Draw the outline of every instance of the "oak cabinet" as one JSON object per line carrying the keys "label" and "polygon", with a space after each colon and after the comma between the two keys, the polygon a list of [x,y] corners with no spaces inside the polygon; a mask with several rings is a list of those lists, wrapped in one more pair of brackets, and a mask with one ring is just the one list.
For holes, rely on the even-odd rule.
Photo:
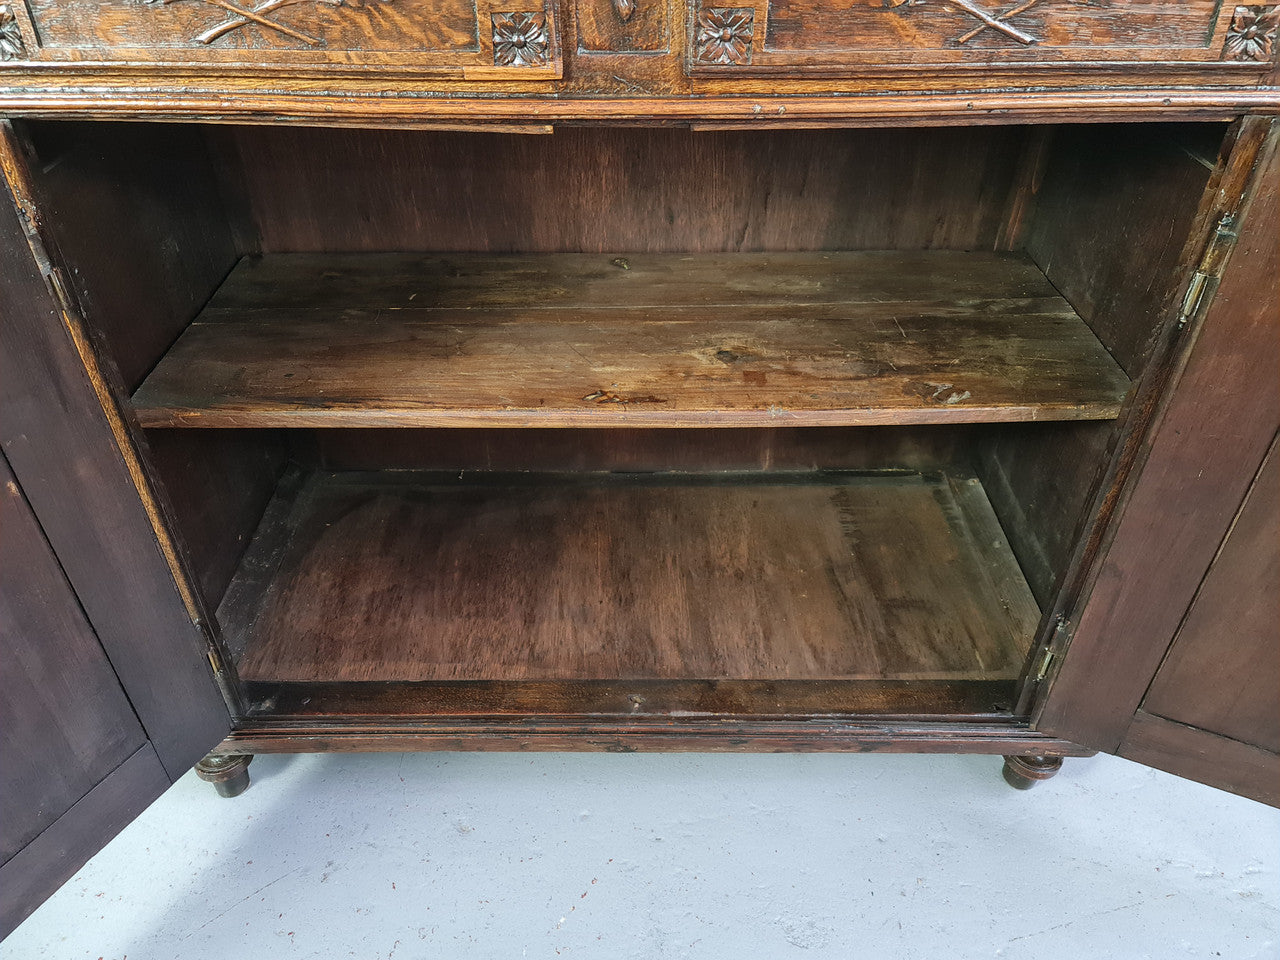
{"label": "oak cabinet", "polygon": [[[192,764],[233,794],[254,752],[411,749],[908,750],[1004,754],[1015,785],[1050,776],[1063,757],[1107,749],[1277,803],[1274,661],[1275,514],[1276,322],[1274,8],[1122,7],[933,5],[717,8],[627,0],[499,7],[402,4],[80,4],[50,1],[0,9],[4,267],[0,444],[14,475],[6,507],[45,560],[4,583],[6,604],[57,620],[5,641],[37,659],[56,648],[55,678],[5,687],[14,717],[48,715],[52,688],[85,690],[60,746],[80,758],[49,782],[36,820],[5,792],[4,926],[9,929],[127,819]],[[60,595],[36,611],[33,576]]]}

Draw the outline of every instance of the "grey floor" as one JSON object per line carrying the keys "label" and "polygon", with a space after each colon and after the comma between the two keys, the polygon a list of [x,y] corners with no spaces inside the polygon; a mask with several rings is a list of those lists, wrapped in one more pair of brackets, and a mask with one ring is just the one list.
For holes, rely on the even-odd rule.
{"label": "grey floor", "polygon": [[265,958],[503,958],[835,958],[857,960],[988,958],[1268,958],[1280,957],[1280,812],[1109,757],[1071,761],[1056,779],[1024,794],[1003,785],[996,758],[825,755],[431,754],[259,757],[252,768],[256,783],[238,800],[223,800],[189,774],[0,946],[3,958],[242,960]]}

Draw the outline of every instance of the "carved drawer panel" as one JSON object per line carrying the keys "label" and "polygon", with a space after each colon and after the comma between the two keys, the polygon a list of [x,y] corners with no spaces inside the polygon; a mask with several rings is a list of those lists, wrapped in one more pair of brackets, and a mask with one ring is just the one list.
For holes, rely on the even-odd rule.
{"label": "carved drawer panel", "polygon": [[1279,6],[1239,6],[1217,0],[760,0],[751,5],[722,6],[690,0],[689,68],[692,74],[708,76],[739,73],[834,75],[919,69],[928,65],[993,68],[1067,67],[1084,63],[1217,64],[1221,62],[1265,68],[1274,60]]}
{"label": "carved drawer panel", "polygon": [[241,72],[254,70],[374,72],[480,79],[547,79],[562,76],[558,0],[28,0],[24,3],[0,4],[0,60],[11,62],[47,62],[164,63],[208,68],[227,67]]}

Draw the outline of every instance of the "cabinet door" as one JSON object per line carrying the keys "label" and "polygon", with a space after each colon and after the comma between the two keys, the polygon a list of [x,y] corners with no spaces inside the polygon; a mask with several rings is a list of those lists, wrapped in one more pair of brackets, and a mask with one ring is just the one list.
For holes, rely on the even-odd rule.
{"label": "cabinet door", "polygon": [[1146,458],[1057,673],[1033,718],[1039,730],[1280,805],[1280,632],[1275,615],[1280,583],[1276,573],[1280,536],[1276,456],[1271,454],[1280,420],[1280,159],[1274,123],[1256,166],[1252,199],[1246,206],[1236,246],[1173,393],[1151,435]]}
{"label": "cabinet door", "polygon": [[3,450],[0,607],[4,675],[0,690],[0,776],[3,800],[0,934],[7,932],[172,782],[228,733],[231,721],[210,664],[207,639],[189,612],[148,515],[146,484],[115,409],[41,238],[38,217],[22,205],[21,158],[8,128],[0,123],[0,160],[9,188],[0,190],[0,446]]}
{"label": "cabinet door", "polygon": [[3,732],[3,774],[0,778],[0,936],[6,935],[85,860],[170,784],[164,771],[5,459],[0,453],[0,540],[6,560],[0,570],[0,644],[5,662],[3,695],[0,699],[0,728]]}

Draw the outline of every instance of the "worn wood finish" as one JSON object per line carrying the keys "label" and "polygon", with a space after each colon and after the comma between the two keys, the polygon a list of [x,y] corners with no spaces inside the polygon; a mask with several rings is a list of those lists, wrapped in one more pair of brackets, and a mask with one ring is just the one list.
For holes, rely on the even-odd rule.
{"label": "worn wood finish", "polygon": [[355,752],[422,750],[740,752],[866,752],[991,754],[1034,753],[1086,757],[1093,752],[1078,745],[1029,730],[1024,719],[960,718],[931,721],[873,717],[740,720],[728,717],[694,718],[513,718],[502,720],[461,718],[432,720],[353,722],[247,720],[218,747],[218,752],[243,753]]}
{"label": "worn wood finish", "polygon": [[1050,607],[1059,578],[1065,570],[1086,520],[1090,496],[1105,464],[1116,426],[1112,423],[1065,423],[1061,424],[1013,425],[982,428],[974,434],[974,470],[982,481],[988,497],[1033,592],[1042,607]]}
{"label": "worn wood finish", "polygon": [[244,261],[135,394],[133,408],[146,426],[267,427],[298,426],[694,426],[839,425],[1110,418],[1117,414],[1129,381],[1036,269],[1014,255],[934,253],[556,256],[278,256]]}
{"label": "worn wood finish", "polygon": [[239,4],[217,0],[142,4],[121,0],[30,0],[20,14],[41,40],[16,59],[48,64],[87,62],[130,66],[148,62],[206,70],[277,71],[315,73],[412,73],[422,76],[479,80],[555,78],[563,71],[558,25],[560,6],[555,0],[397,0],[397,4],[303,2],[299,0],[269,0],[256,4]]}
{"label": "worn wood finish", "polygon": [[4,739],[4,775],[0,780],[0,864],[9,860],[143,744],[146,737],[97,639],[4,458],[0,455],[0,594],[0,647],[4,652],[4,695],[0,700],[0,726]]}
{"label": "worn wood finish", "polygon": [[[973,430],[962,425],[844,428],[739,428],[680,430],[614,428],[609,430],[466,428],[444,429],[340,429],[290,432],[296,461],[331,471],[394,469],[442,471],[676,472],[862,470],[904,469],[930,472],[968,463],[968,453],[975,444]],[[205,431],[163,431],[199,441]]]}
{"label": "worn wood finish", "polygon": [[[276,127],[225,127],[218,132],[227,154],[235,157],[262,236],[263,252],[441,251],[538,252],[699,252],[882,249],[991,249],[1002,222],[1010,184],[1027,132],[1015,127],[986,130],[866,130],[706,132],[600,128],[561,128],[551,137]],[[325,163],[298,164],[299,156],[324,156]]]}
{"label": "worn wood finish", "polygon": [[961,0],[927,6],[892,0],[883,3],[864,0],[756,0],[731,9],[743,11],[735,18],[724,16],[724,9],[706,0],[687,0],[696,17],[690,54],[691,69],[701,76],[747,73],[793,76],[850,74],[892,60],[919,65],[971,63],[986,67],[997,57],[1003,64],[1126,61],[1214,61],[1230,57],[1223,49],[1234,9],[1206,0],[1172,3],[1121,1],[1104,6],[1026,1],[1002,7]]}
{"label": "worn wood finish", "polygon": [[27,125],[34,151],[31,165],[39,170],[37,201],[50,238],[67,270],[67,277],[105,357],[114,363],[125,391],[132,391],[196,314],[239,259],[237,213],[226,205],[199,128],[71,123]]}
{"label": "worn wood finish", "polygon": [[1245,796],[1280,808],[1280,756],[1270,750],[1138,710],[1116,753],[1129,759]]}
{"label": "worn wood finish", "polygon": [[427,480],[322,474],[274,504],[218,614],[245,681],[590,679],[1007,678],[1016,677],[1039,615],[975,480],[892,476],[789,482],[546,478],[517,485],[492,480],[441,485]]}
{"label": "worn wood finish", "polygon": [[19,852],[0,867],[0,938],[4,937],[78,871],[82,865],[135,818],[170,785],[171,781],[151,745],[145,743],[140,747]]}
{"label": "worn wood finish", "polygon": [[[147,510],[155,505],[121,419],[94,358],[63,274],[45,251],[41,219],[25,190],[25,161],[7,126],[0,125],[0,159],[8,182],[0,212],[0,310],[0,409],[4,410],[3,449],[166,771],[175,779],[230,728],[229,714],[209,666],[209,640],[193,620]],[[17,199],[28,219],[20,221],[14,207]]]}
{"label": "worn wood finish", "polygon": [[1119,745],[1194,593],[1243,498],[1280,421],[1280,339],[1275,336],[1275,277],[1280,274],[1280,248],[1276,243],[1275,224],[1280,221],[1280,133],[1261,124],[1244,130],[1242,148],[1245,161],[1232,164],[1211,199],[1210,211],[1237,205],[1240,190],[1252,184],[1243,209],[1227,223],[1243,222],[1233,255],[1229,235],[1221,233],[1209,240],[1202,270],[1225,271],[1209,306],[1193,312],[1186,326],[1198,335],[1145,447],[1145,464],[1110,538],[1110,543],[1047,695],[1037,708],[1037,727],[1100,749],[1113,750]]}
{"label": "worn wood finish", "polygon": [[1131,378],[1138,379],[1181,279],[1178,267],[1213,167],[1221,130],[1213,128],[1201,139],[1185,127],[1106,127],[1061,128],[1055,137],[1053,154],[1035,197],[1036,208],[1027,235],[1025,249],[1098,336]]}
{"label": "worn wood finish", "polygon": [[1007,719],[1014,687],[1009,679],[877,680],[614,679],[610,680],[522,680],[383,682],[252,682],[246,685],[247,717],[260,720],[380,722],[415,718],[527,718],[614,717],[628,722],[664,717],[675,720],[700,717],[793,719],[839,715],[875,716],[903,721],[915,718]]}
{"label": "worn wood finish", "polygon": [[270,500],[286,464],[287,439],[272,431],[209,431],[194,435],[189,431],[151,431],[147,438],[150,465],[163,485],[173,525],[180,534],[194,576],[211,610],[219,602]]}
{"label": "worn wood finish", "polygon": [[[1280,754],[1280,710],[1276,710],[1280,679],[1280,630],[1276,618],[1280,597],[1280,457],[1275,441],[1204,581],[1142,703],[1143,711]],[[1280,760],[1278,756],[1271,773],[1280,790]]]}

